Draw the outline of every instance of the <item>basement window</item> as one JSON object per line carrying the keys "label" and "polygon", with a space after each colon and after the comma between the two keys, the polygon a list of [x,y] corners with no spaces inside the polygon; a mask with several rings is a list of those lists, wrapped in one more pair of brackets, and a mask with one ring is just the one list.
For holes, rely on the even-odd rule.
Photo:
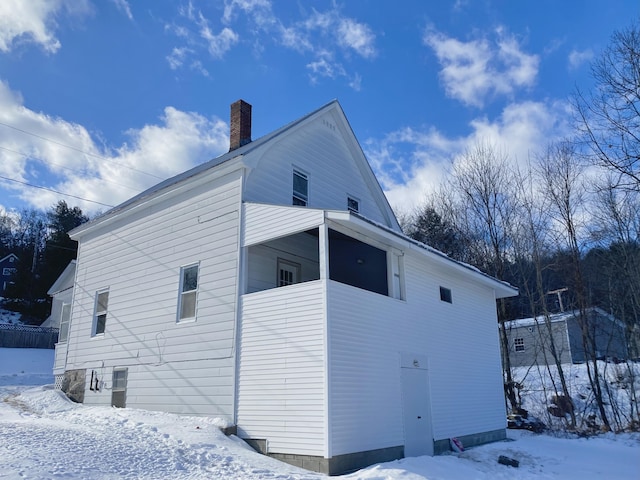
{"label": "basement window", "polygon": [[440,297],[441,301],[446,302],[451,304],[452,302],[452,294],[451,289],[440,286]]}
{"label": "basement window", "polygon": [[521,352],[525,351],[524,339],[522,338],[516,338],[514,339],[514,343],[515,351],[517,352]]}
{"label": "basement window", "polygon": [[112,397],[111,406],[119,408],[125,408],[126,406],[127,372],[128,374],[127,368],[116,368],[113,370],[112,381]]}

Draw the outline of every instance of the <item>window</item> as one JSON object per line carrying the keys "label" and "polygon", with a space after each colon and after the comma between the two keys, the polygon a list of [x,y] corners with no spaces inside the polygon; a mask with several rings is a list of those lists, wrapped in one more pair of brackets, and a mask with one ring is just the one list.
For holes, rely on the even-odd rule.
{"label": "window", "polygon": [[450,289],[441,286],[440,289],[440,300],[448,303],[452,303],[452,293]]}
{"label": "window", "polygon": [[186,319],[194,319],[196,316],[196,308],[199,265],[194,265],[186,266],[181,268],[180,286],[180,290],[178,312],[178,321]]}
{"label": "window", "polygon": [[292,204],[300,206],[307,206],[308,198],[308,179],[307,175],[299,171],[294,169],[293,172],[293,197]]}
{"label": "window", "polygon": [[295,284],[300,282],[300,264],[292,262],[279,258],[277,260],[278,266],[278,280],[277,284],[279,287],[284,286]]}
{"label": "window", "polygon": [[514,343],[515,351],[518,352],[522,352],[525,350],[524,339],[522,338],[516,338],[514,339]]}
{"label": "window", "polygon": [[127,375],[127,368],[117,368],[113,370],[112,383],[112,406],[120,408],[126,407],[126,397]]}
{"label": "window", "polygon": [[9,276],[15,274],[17,271],[17,269],[15,268],[3,268],[3,276]]}
{"label": "window", "polygon": [[106,325],[108,306],[109,291],[107,290],[96,292],[95,309],[94,319],[93,326],[93,335],[104,334]]}
{"label": "window", "polygon": [[69,324],[70,320],[71,304],[63,304],[62,306],[58,342],[63,343],[67,341],[68,336]]}
{"label": "window", "polygon": [[347,204],[348,210],[352,212],[357,213],[359,212],[359,201],[353,197],[349,196],[347,199]]}

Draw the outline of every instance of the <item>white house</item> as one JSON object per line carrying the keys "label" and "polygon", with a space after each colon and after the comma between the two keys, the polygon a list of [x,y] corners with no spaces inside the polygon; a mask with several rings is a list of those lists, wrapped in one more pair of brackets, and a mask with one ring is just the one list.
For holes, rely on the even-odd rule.
{"label": "white house", "polygon": [[514,288],[404,236],[337,100],[255,141],[251,141],[251,106],[240,100],[231,106],[231,150],[226,154],[157,185],[69,233],[79,244],[68,340],[56,346],[56,375],[61,375],[67,394],[87,404],[123,406],[225,418],[236,427],[238,435],[266,454],[309,469],[334,474],[382,461],[449,450],[449,438],[458,436],[467,446],[505,438],[505,415],[495,299],[518,294]]}

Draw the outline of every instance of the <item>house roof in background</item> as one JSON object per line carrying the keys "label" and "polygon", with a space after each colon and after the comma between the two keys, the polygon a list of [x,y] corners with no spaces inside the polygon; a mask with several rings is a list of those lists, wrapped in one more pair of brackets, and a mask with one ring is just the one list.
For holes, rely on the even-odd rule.
{"label": "house roof in background", "polygon": [[76,260],[72,260],[63,271],[50,288],[47,292],[48,295],[52,296],[58,293],[73,287],[75,276]]}

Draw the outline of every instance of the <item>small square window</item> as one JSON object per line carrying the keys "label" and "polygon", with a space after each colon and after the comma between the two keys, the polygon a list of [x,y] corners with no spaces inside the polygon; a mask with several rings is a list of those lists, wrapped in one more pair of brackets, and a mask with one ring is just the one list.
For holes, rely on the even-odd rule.
{"label": "small square window", "polygon": [[293,187],[292,204],[299,206],[307,206],[308,198],[308,176],[300,171],[293,169]]}
{"label": "small square window", "polygon": [[525,351],[525,347],[524,340],[523,338],[515,338],[514,341],[515,352],[521,352]]}
{"label": "small square window", "polygon": [[352,212],[357,213],[359,212],[359,201],[353,197],[349,196],[347,200],[347,204],[348,210]]}
{"label": "small square window", "polygon": [[450,289],[444,287],[440,287],[440,300],[448,303],[452,303],[452,293]]}
{"label": "small square window", "polygon": [[191,319],[196,317],[196,309],[199,265],[191,265],[181,268],[178,320]]}

